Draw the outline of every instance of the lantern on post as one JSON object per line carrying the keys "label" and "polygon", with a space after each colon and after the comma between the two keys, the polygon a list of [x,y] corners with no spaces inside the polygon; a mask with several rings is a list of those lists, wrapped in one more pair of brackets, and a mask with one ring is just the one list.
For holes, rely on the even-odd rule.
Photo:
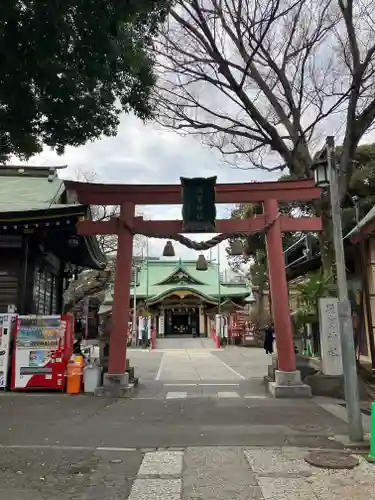
{"label": "lantern on post", "polygon": [[316,186],[321,188],[325,188],[329,187],[330,181],[330,174],[328,166],[327,155],[326,148],[325,148],[319,152],[315,155],[311,169],[313,173]]}
{"label": "lantern on post", "polygon": [[184,232],[193,232],[197,233],[204,232],[215,232],[216,207],[215,204],[215,188],[217,176],[208,178],[180,178],[181,182],[182,208],[183,228]]}

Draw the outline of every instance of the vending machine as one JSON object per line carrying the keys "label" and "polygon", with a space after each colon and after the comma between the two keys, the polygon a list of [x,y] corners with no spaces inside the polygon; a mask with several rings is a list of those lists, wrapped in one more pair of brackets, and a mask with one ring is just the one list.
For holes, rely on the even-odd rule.
{"label": "vending machine", "polygon": [[64,390],[67,364],[73,349],[74,327],[73,317],[69,315],[65,316],[37,316],[30,315],[26,316],[18,316],[13,355],[12,380],[11,388],[15,390],[44,389],[57,389]]}
{"label": "vending machine", "polygon": [[8,378],[10,363],[12,340],[15,333],[17,317],[13,314],[0,314],[0,389],[5,389],[11,381]]}

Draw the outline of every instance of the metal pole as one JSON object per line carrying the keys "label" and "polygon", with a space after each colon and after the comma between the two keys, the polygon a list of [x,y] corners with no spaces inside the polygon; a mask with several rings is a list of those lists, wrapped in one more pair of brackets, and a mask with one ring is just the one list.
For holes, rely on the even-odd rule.
{"label": "metal pole", "polygon": [[147,329],[148,339],[151,339],[151,327],[152,329],[151,319],[149,316],[148,304],[149,294],[149,241],[147,236],[146,239],[146,289],[146,306],[147,320],[146,318],[147,324]]}
{"label": "metal pole", "polygon": [[85,311],[85,315],[86,319],[85,324],[85,339],[87,342],[89,330],[89,297],[87,297],[86,296],[84,305]]}
{"label": "metal pole", "polygon": [[218,261],[218,290],[219,308],[219,314],[221,314],[221,287],[220,264],[220,249],[218,244],[218,253],[217,257]]}
{"label": "metal pole", "polygon": [[343,368],[346,404],[348,419],[348,423],[349,437],[352,442],[358,442],[363,441],[363,430],[358,385],[355,350],[354,337],[350,302],[348,296],[344,250],[342,229],[341,208],[339,193],[338,179],[334,155],[334,136],[329,136],[326,140],[327,161],[330,183],[330,192],[332,215],[333,236],[335,252],[338,294],[339,301],[338,306]]}
{"label": "metal pole", "polygon": [[217,254],[218,266],[218,291],[219,307],[218,311],[220,316],[220,323],[219,321],[220,327],[220,339],[224,337],[224,323],[222,314],[221,301],[221,284],[220,263],[220,247],[218,244],[217,248],[218,252]]}
{"label": "metal pole", "polygon": [[138,267],[136,262],[135,262],[133,290],[133,311],[132,332],[132,342],[133,346],[137,344],[137,294],[138,272]]}
{"label": "metal pole", "polygon": [[[146,237],[146,267],[147,265],[146,272],[146,294],[148,300],[149,286],[149,246],[148,237]],[[148,310],[148,306],[147,304],[147,308]]]}

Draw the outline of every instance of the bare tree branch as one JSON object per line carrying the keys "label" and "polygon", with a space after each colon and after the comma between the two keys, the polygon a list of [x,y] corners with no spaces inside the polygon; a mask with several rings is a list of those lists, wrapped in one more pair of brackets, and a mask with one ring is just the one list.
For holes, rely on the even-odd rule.
{"label": "bare tree branch", "polygon": [[[101,206],[91,206],[91,211],[92,219],[96,221],[102,221],[110,219],[110,218],[119,216],[119,207],[117,206],[99,205]],[[117,235],[98,235],[97,238],[101,249],[105,255],[115,254],[117,250]],[[77,168],[75,174],[75,180],[83,182],[100,182],[98,174],[94,171],[81,168]],[[133,240],[133,255],[140,255],[143,251],[146,245],[146,238],[142,235],[136,235]],[[137,216],[142,214],[137,212]]]}
{"label": "bare tree branch", "polygon": [[344,154],[342,160],[344,171],[350,176],[352,159],[359,141],[370,130],[375,118],[375,25],[374,16],[375,0],[270,0],[175,0],[167,27],[157,43],[159,79],[155,94],[159,122],[175,130],[200,136],[204,143],[219,150],[236,166],[269,170],[287,166],[294,176],[309,177],[312,157],[324,135],[337,132],[343,141]]}

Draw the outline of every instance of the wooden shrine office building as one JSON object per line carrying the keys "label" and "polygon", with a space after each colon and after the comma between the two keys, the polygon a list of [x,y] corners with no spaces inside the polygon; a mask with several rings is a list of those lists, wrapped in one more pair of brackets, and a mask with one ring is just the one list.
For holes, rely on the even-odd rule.
{"label": "wooden shrine office building", "polygon": [[76,225],[79,220],[90,217],[90,210],[88,206],[79,204],[74,200],[69,200],[64,181],[57,176],[58,167],[2,166],[0,170],[0,313],[7,312],[10,305],[15,306],[19,314],[59,314],[63,312],[63,293],[69,279],[83,268],[102,270],[106,264],[105,257],[100,250],[96,237],[84,237],[77,235]]}

